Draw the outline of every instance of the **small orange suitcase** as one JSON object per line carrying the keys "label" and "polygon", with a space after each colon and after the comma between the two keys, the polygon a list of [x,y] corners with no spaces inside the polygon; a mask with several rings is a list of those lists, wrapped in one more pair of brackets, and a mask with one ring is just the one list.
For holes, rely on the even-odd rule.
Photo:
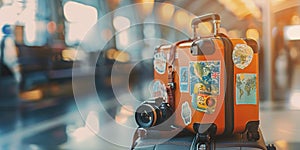
{"label": "small orange suitcase", "polygon": [[[171,45],[162,45],[157,48],[154,55],[154,79],[152,87],[153,100],[147,101],[138,108],[135,116],[139,127],[148,128],[166,125],[171,125],[182,128],[185,128],[198,134],[194,140],[197,143],[208,143],[217,135],[232,135],[238,133],[246,133],[248,140],[255,141],[259,139],[259,134],[258,130],[259,124],[259,86],[258,79],[259,75],[258,68],[258,47],[256,41],[242,38],[232,39],[218,32],[220,24],[220,16],[217,14],[210,14],[197,17],[192,21],[192,26],[194,30],[194,38],[187,40],[177,42]],[[211,21],[214,27],[213,36],[201,38],[197,37],[196,30],[199,23]]]}

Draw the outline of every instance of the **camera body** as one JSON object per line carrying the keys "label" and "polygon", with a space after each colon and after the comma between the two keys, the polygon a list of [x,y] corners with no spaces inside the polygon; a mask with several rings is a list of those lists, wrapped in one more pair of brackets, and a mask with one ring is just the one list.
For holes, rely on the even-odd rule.
{"label": "camera body", "polygon": [[137,109],[135,113],[135,116],[136,122],[140,128],[141,127],[144,128],[148,128],[159,125],[165,121],[170,118],[170,117],[173,113],[173,111],[169,104],[166,101],[165,103],[165,99],[161,97],[157,98],[150,99],[142,103]]}

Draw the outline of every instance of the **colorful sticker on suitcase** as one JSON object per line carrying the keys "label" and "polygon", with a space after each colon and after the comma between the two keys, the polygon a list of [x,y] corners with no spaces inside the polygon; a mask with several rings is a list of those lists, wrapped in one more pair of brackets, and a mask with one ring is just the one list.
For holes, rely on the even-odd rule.
{"label": "colorful sticker on suitcase", "polygon": [[212,96],[201,94],[193,94],[192,97],[192,107],[196,110],[202,112],[208,113],[210,114],[214,112],[215,112],[216,102],[217,104],[216,98]]}
{"label": "colorful sticker on suitcase", "polygon": [[220,93],[220,61],[198,61],[196,62],[190,62],[189,70],[190,72],[190,95],[197,94],[202,94],[215,95],[219,95]]}
{"label": "colorful sticker on suitcase", "polygon": [[249,46],[246,44],[237,44],[234,48],[232,55],[232,58],[234,63],[237,68],[242,69],[246,68],[251,62],[253,58],[253,49]]}
{"label": "colorful sticker on suitcase", "polygon": [[155,53],[154,56],[154,68],[156,72],[160,74],[164,74],[166,69],[166,57],[164,53],[162,52],[157,52],[159,53]]}
{"label": "colorful sticker on suitcase", "polygon": [[180,83],[180,92],[186,92],[187,94],[188,90],[188,67],[180,67],[180,79],[179,77]]}
{"label": "colorful sticker on suitcase", "polygon": [[257,104],[256,93],[257,88],[256,85],[256,74],[237,74],[236,77],[236,104]]}
{"label": "colorful sticker on suitcase", "polygon": [[166,87],[165,86],[162,81],[158,80],[155,80],[151,82],[150,87],[150,92],[152,97],[167,97]]}
{"label": "colorful sticker on suitcase", "polygon": [[192,119],[191,114],[191,109],[188,102],[184,102],[182,105],[181,114],[181,116],[185,125],[189,125],[191,122],[191,117]]}

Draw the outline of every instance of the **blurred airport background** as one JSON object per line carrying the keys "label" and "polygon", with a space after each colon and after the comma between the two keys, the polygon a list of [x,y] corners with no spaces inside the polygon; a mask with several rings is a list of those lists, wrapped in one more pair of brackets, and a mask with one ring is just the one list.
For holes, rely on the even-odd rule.
{"label": "blurred airport background", "polygon": [[[219,13],[221,17],[221,32],[233,38],[247,37],[254,39],[259,43],[260,51],[260,78],[261,126],[267,143],[275,143],[279,149],[297,149],[300,145],[299,113],[300,107],[300,39],[300,0],[184,0],[180,1],[176,0],[0,0],[0,40],[4,50],[2,67],[0,73],[0,149],[27,149],[31,150],[52,149],[127,149],[135,127],[134,112],[137,106],[144,100],[151,96],[148,88],[153,78],[152,58],[155,49],[158,45],[170,43],[192,37],[191,20],[196,16],[212,12]],[[211,23],[202,23],[198,33],[202,36],[209,35],[212,28]]]}

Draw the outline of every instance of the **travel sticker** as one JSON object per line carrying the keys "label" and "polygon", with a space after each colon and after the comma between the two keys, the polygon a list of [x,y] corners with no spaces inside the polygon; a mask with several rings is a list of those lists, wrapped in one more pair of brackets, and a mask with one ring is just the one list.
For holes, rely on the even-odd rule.
{"label": "travel sticker", "polygon": [[180,67],[180,79],[179,77],[180,83],[180,92],[188,92],[188,67]]}
{"label": "travel sticker", "polygon": [[164,53],[162,52],[157,52],[159,53],[155,53],[154,56],[154,68],[156,72],[160,74],[164,74],[166,69],[166,57]]}
{"label": "travel sticker", "polygon": [[214,112],[215,112],[216,102],[217,104],[216,98],[212,96],[201,94],[193,94],[192,97],[192,107],[196,110],[202,112],[208,113],[210,114]]}
{"label": "travel sticker", "polygon": [[156,98],[157,97],[161,97],[166,98],[167,96],[166,88],[164,84],[163,85],[162,81],[158,80],[154,80],[150,85],[150,90],[151,96]]}
{"label": "travel sticker", "polygon": [[237,68],[242,69],[246,68],[251,62],[253,58],[253,49],[249,46],[246,44],[237,44],[234,48],[232,55],[232,58],[234,63]]}
{"label": "travel sticker", "polygon": [[191,110],[188,102],[184,102],[182,105],[181,114],[181,116],[185,125],[189,125],[191,122],[191,117],[192,119],[191,114]]}
{"label": "travel sticker", "polygon": [[257,96],[256,89],[256,74],[237,74],[236,77],[236,104],[257,104],[257,103],[256,94]]}
{"label": "travel sticker", "polygon": [[190,62],[189,70],[190,76],[190,95],[197,94],[195,95],[202,93],[212,95],[219,95],[220,93],[220,61],[199,61],[195,62]]}

